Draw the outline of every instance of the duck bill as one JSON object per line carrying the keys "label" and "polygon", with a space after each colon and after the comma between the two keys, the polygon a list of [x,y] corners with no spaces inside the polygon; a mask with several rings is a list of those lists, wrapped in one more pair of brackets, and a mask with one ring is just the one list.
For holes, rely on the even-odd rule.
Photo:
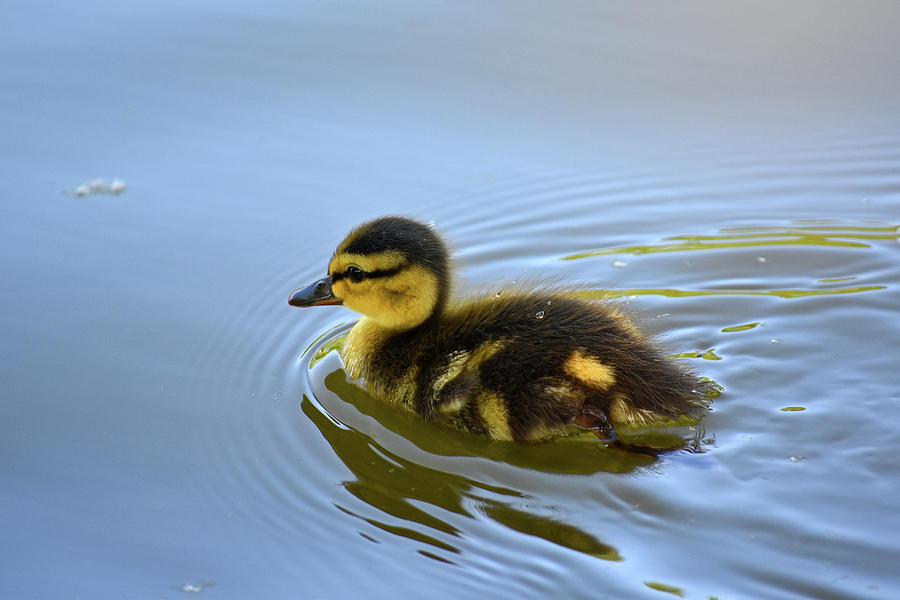
{"label": "duck bill", "polygon": [[289,299],[289,305],[297,307],[303,307],[327,305],[338,305],[342,304],[342,300],[333,295],[330,276],[326,276],[310,285],[292,292]]}

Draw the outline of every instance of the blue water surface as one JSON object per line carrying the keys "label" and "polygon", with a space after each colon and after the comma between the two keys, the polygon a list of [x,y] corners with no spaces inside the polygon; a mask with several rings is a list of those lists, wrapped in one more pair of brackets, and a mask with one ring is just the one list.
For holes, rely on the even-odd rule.
{"label": "blue water surface", "polygon": [[[0,41],[0,382],[0,597],[7,598],[390,598],[898,598],[900,516],[898,321],[900,278],[900,65],[895,44],[900,5],[893,2],[616,3],[612,2],[256,2],[58,3],[8,1]],[[673,452],[656,459],[628,456],[586,439],[519,446],[466,438],[391,411],[345,380],[333,345],[357,317],[340,307],[301,311],[286,306],[289,291],[322,275],[339,239],[359,221],[390,212],[431,220],[452,242],[462,290],[537,278],[576,285],[593,297],[620,302],[644,328],[725,390],[695,434],[704,452]]]}

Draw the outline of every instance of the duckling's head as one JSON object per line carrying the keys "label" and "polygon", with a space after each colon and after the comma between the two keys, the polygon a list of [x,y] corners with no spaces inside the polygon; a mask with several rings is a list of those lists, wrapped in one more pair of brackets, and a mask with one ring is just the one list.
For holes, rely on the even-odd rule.
{"label": "duckling's head", "polygon": [[445,245],[439,236],[430,226],[405,217],[387,216],[366,222],[352,230],[336,250],[329,264],[327,276],[307,287],[294,291],[289,298],[289,305],[301,307],[334,304],[341,304],[366,316],[382,327],[400,330],[411,329],[440,314],[446,304],[449,284],[449,259]]}

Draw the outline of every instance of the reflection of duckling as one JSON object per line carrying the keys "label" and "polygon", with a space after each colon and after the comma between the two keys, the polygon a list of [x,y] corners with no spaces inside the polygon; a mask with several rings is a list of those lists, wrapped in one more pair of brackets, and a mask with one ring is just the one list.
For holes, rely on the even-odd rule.
{"label": "reflection of duckling", "polygon": [[351,331],[340,353],[351,377],[363,379],[372,395],[414,411],[426,419],[443,422],[501,440],[533,440],[545,438],[572,423],[600,429],[614,439],[613,425],[659,423],[686,414],[698,417],[707,405],[708,384],[676,365],[646,340],[633,324],[613,307],[576,299],[554,290],[507,291],[455,303],[449,302],[449,260],[444,243],[431,227],[403,217],[382,217],[356,227],[334,252],[326,277],[290,295],[291,306],[342,304],[364,315]]}

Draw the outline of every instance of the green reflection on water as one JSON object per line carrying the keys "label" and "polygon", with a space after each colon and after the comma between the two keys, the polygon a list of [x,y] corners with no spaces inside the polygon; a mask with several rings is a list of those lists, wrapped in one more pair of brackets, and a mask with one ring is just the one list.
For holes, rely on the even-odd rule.
{"label": "green reflection on water", "polygon": [[561,546],[582,552],[608,561],[623,561],[622,557],[615,548],[597,541],[596,539],[577,528],[545,517],[524,512],[498,502],[485,502],[481,508],[484,514],[514,530],[545,539]]}
{"label": "green reflection on water", "polygon": [[823,224],[812,226],[723,228],[718,235],[688,235],[663,238],[664,243],[628,246],[594,250],[573,254],[563,257],[564,261],[613,254],[645,254],[669,252],[728,249],[733,248],[802,245],[803,246],[868,248],[869,244],[861,240],[881,241],[898,239],[898,228],[894,225],[886,225],[874,227]]}
{"label": "green reflection on water", "polygon": [[758,322],[741,325],[732,326],[721,329],[721,332],[725,333],[734,332],[746,331],[755,328],[761,324]]}
{"label": "green reflection on water", "polygon": [[[382,530],[392,534],[422,542],[452,553],[460,553],[457,548],[449,544],[443,542],[434,537],[425,534],[414,529],[392,525],[373,519],[363,517],[338,504],[334,506],[344,513],[362,520]],[[457,532],[453,532],[455,536]]]}
{"label": "green reflection on water", "polygon": [[333,351],[339,351],[343,345],[346,338],[346,334],[332,338],[319,345],[319,342],[339,329],[343,328],[343,325],[338,325],[327,330],[320,335],[304,350],[303,355],[307,354],[313,347],[316,347],[316,353],[310,358],[309,368],[311,369],[328,354]]}
{"label": "green reflection on water", "polygon": [[[707,360],[722,360],[722,357],[715,353],[715,348],[711,348],[704,351],[695,351],[670,354],[669,356],[673,358],[699,358]],[[721,392],[721,385],[720,390]]]}
{"label": "green reflection on water", "polygon": [[802,297],[867,292],[887,289],[887,286],[877,285],[873,286],[862,286],[847,288],[820,290],[713,290],[709,291],[691,290],[681,290],[669,288],[655,289],[607,290],[582,290],[570,292],[571,296],[592,300],[602,300],[619,298],[637,295],[658,295],[668,297],[714,296],[718,295],[737,296],[771,296],[783,298],[797,298]]}
{"label": "green reflection on water", "polygon": [[[443,511],[471,518],[483,515],[512,530],[543,539],[552,543],[605,560],[620,561],[622,557],[615,548],[598,540],[594,535],[572,525],[514,507],[512,503],[527,497],[520,491],[481,482],[466,476],[421,465],[386,449],[370,436],[336,422],[304,395],[300,408],[316,426],[339,458],[356,477],[341,484],[349,493],[383,513],[413,525],[405,526],[365,517],[337,504],[336,508],[385,532],[430,546],[431,550],[454,554],[461,552],[453,540],[464,534],[440,516]],[[384,426],[406,438],[425,451],[441,456],[476,456],[542,471],[585,474],[601,471],[626,472],[656,462],[656,457],[606,447],[595,438],[577,436],[554,442],[531,444],[494,441],[422,421],[413,415],[386,405],[372,398],[363,390],[348,382],[343,371],[338,370],[325,377],[326,386],[364,413],[374,417]],[[423,556],[450,563],[454,561],[429,551],[421,550]],[[428,534],[415,527],[419,524],[435,533]]]}
{"label": "green reflection on water", "polygon": [[645,581],[644,583],[647,587],[655,590],[664,592],[675,595],[680,597],[684,597],[685,593],[683,589],[678,587],[658,582]]}
{"label": "green reflection on water", "polygon": [[[657,458],[645,454],[608,447],[597,439],[593,433],[578,427],[572,427],[568,436],[551,441],[536,443],[503,442],[469,434],[440,424],[426,422],[410,412],[398,409],[374,398],[358,386],[348,381],[344,370],[336,370],[325,377],[326,387],[364,414],[372,417],[385,427],[408,440],[424,451],[439,456],[480,457],[538,471],[560,474],[587,475],[599,472],[624,473],[652,464]],[[680,447],[685,444],[683,438],[679,444],[671,447]]]}

